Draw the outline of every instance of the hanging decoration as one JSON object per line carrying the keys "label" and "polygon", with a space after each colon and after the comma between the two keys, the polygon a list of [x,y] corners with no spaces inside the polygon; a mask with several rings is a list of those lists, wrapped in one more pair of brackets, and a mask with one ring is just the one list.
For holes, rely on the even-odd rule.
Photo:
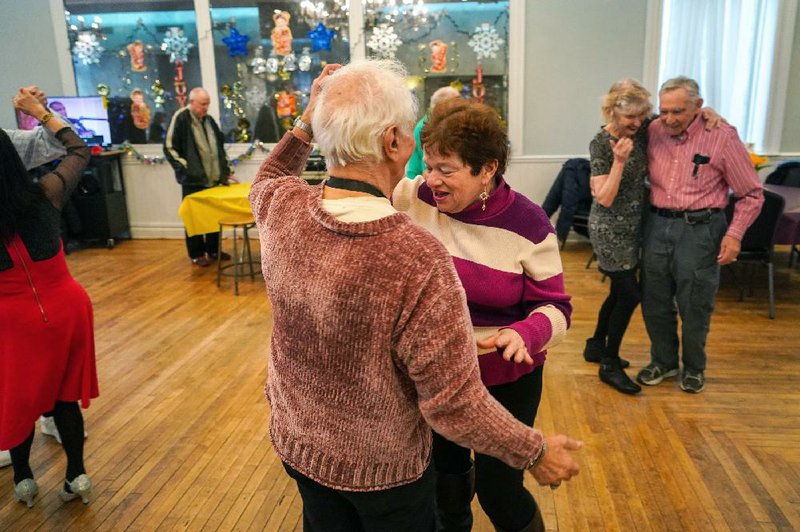
{"label": "hanging decoration", "polygon": [[307,72],[311,69],[312,63],[312,59],[309,47],[303,47],[302,52],[298,60],[298,69],[302,72]]}
{"label": "hanging decoration", "polygon": [[349,22],[349,8],[350,0],[301,0],[299,7],[299,16],[302,22],[310,27],[314,27],[318,22],[323,21],[330,27],[338,30]]}
{"label": "hanging decoration", "polygon": [[387,24],[380,24],[373,29],[372,33],[366,45],[374,53],[376,57],[383,59],[393,59],[399,47],[403,43],[395,32],[392,27]]}
{"label": "hanging decoration", "polygon": [[331,51],[331,41],[337,34],[336,30],[328,29],[323,22],[319,22],[314,30],[308,32],[307,35],[311,40],[312,46],[312,51],[319,51],[323,50],[327,51]]}
{"label": "hanging decoration", "polygon": [[396,34],[405,42],[411,43],[418,42],[428,38],[437,27],[440,19],[445,12],[444,10],[435,10],[430,14],[427,6],[420,0],[366,0],[364,12],[365,27],[370,28],[385,24],[393,27]]}
{"label": "hanging decoration", "polygon": [[238,143],[246,143],[251,141],[251,135],[249,130],[250,126],[250,121],[243,117],[238,119],[237,124],[232,133],[234,141]]}
{"label": "hanging decoration", "polygon": [[104,50],[97,37],[94,33],[87,31],[81,31],[78,35],[72,50],[75,60],[85,65],[98,64],[102,54]]}
{"label": "hanging decoration", "polygon": [[150,122],[151,113],[148,105],[145,101],[145,95],[142,89],[137,88],[130,92],[131,104],[131,116],[135,127],[141,130],[147,130]]}
{"label": "hanging decoration", "polygon": [[73,18],[69,11],[65,11],[65,15],[67,26],[68,38],[72,44],[71,49],[74,61],[86,65],[98,64],[105,49],[101,43],[107,39],[104,31],[101,26],[103,20],[99,17],[95,16],[89,24],[82,15],[78,15],[73,22]]}
{"label": "hanging decoration", "polygon": [[476,77],[472,81],[472,87],[471,92],[473,99],[479,103],[483,103],[485,96],[485,87],[483,83],[483,66],[479,63],[476,68]]}
{"label": "hanging decoration", "polygon": [[230,34],[226,37],[222,39],[223,43],[227,46],[229,57],[244,57],[248,55],[247,48],[247,43],[251,40],[249,36],[241,34],[236,27],[230,27]]}
{"label": "hanging decoration", "polygon": [[178,62],[185,63],[188,59],[189,49],[194,45],[188,41],[184,34],[183,30],[177,27],[169,27],[165,33],[161,46],[161,50],[169,54],[170,62],[178,64]]}
{"label": "hanging decoration", "polygon": [[165,162],[165,158],[162,156],[148,156],[144,155],[128,142],[124,142],[121,147],[129,156],[133,157],[138,161],[146,165],[158,164],[162,164]]}
{"label": "hanging decoration", "polygon": [[224,84],[221,86],[220,91],[223,97],[223,104],[224,108],[230,110],[237,119],[243,118],[247,115],[242,106],[244,99],[242,92],[242,83],[239,81],[235,81],[232,85]]}
{"label": "hanging decoration", "polygon": [[264,56],[264,50],[263,46],[257,46],[254,52],[254,56],[250,63],[254,75],[261,76],[267,72],[267,62]]}
{"label": "hanging decoration", "polygon": [[287,72],[294,72],[297,68],[297,60],[295,55],[292,51],[292,53],[288,54],[284,57],[284,61],[283,70]]}
{"label": "hanging decoration", "polygon": [[430,71],[434,73],[439,73],[447,71],[447,56],[448,44],[440,39],[435,40],[430,42],[429,46],[431,53],[431,64]]}
{"label": "hanging decoration", "polygon": [[270,149],[263,143],[257,140],[253,140],[252,142],[244,152],[238,156],[234,158],[229,158],[231,165],[235,167],[239,165],[242,162],[251,159],[256,149],[258,149],[264,153],[269,153]]}
{"label": "hanging decoration", "polygon": [[278,55],[284,56],[292,52],[292,33],[289,27],[289,23],[291,16],[289,12],[276,10],[273,16],[275,26],[271,32],[271,38],[274,52]]}
{"label": "hanging decoration", "polygon": [[156,109],[162,109],[165,102],[165,90],[160,80],[156,79],[153,83],[150,88],[152,93],[155,106]]}
{"label": "hanging decoration", "polygon": [[273,49],[266,61],[266,69],[269,74],[276,74],[280,67],[280,61]]}
{"label": "hanging decoration", "polygon": [[251,79],[251,82],[245,91],[245,101],[247,106],[257,112],[268,99],[267,91],[263,80],[257,79]]}
{"label": "hanging decoration", "polygon": [[476,54],[478,62],[484,58],[496,58],[497,53],[500,49],[504,41],[499,35],[494,27],[489,22],[485,22],[476,28],[468,44]]}
{"label": "hanging decoration", "polygon": [[175,69],[176,73],[174,79],[173,86],[175,90],[175,97],[180,107],[184,107],[186,105],[187,95],[187,87],[183,75],[183,62],[179,60],[175,62]]}
{"label": "hanging decoration", "polygon": [[282,90],[275,95],[276,101],[276,113],[279,118],[286,118],[297,114],[297,97],[292,93],[286,90]]}
{"label": "hanging decoration", "polygon": [[147,71],[147,67],[145,63],[145,47],[144,42],[138,39],[128,44],[126,48],[130,57],[130,67],[132,72],[143,72]]}

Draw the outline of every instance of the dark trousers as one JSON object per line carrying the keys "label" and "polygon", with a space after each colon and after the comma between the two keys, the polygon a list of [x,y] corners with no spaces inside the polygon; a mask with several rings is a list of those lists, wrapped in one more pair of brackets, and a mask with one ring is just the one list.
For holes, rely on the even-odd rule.
{"label": "dark trousers", "polygon": [[667,369],[677,369],[679,345],[677,315],[681,316],[682,357],[684,368],[692,372],[704,371],[706,366],[705,346],[718,285],[720,268],[717,261],[721,240],[728,228],[724,212],[713,213],[708,223],[689,224],[681,218],[667,218],[651,212],[645,231],[642,277],[642,311],[647,331],[651,341],[651,362]]}
{"label": "dark trousers", "polygon": [[[531,522],[537,509],[536,501],[523,485],[524,471],[512,468],[492,456],[475,453],[475,482],[476,492],[481,506],[490,519],[493,525],[504,530],[520,530]],[[535,371],[511,383],[486,387],[493,397],[519,420],[529,426],[533,425],[541,397],[542,387],[543,367],[538,367]],[[433,453],[436,471],[448,474],[456,474],[465,472],[471,467],[470,450],[447,440],[434,432]]]}
{"label": "dark trousers", "polygon": [[[185,231],[185,237],[186,245],[189,257],[193,259],[201,257],[207,254],[217,254],[220,234],[220,232],[214,232],[201,235],[189,236]],[[190,194],[204,190],[208,187],[204,185],[182,185],[182,198]]]}
{"label": "dark trousers", "polygon": [[291,478],[296,481],[303,503],[303,531],[308,532],[324,531],[329,532],[403,532],[410,531],[431,532],[435,531],[435,474],[432,464],[428,467],[421,478],[411,483],[386,490],[367,492],[356,492],[339,490],[326,487],[303,475],[284,463],[284,467]]}
{"label": "dark trousers", "polygon": [[641,299],[639,284],[637,277],[636,270],[617,272],[602,272],[611,278],[610,291],[599,312],[597,326],[593,338],[605,345],[604,358],[619,358],[619,351],[623,337],[626,331],[632,316]]}

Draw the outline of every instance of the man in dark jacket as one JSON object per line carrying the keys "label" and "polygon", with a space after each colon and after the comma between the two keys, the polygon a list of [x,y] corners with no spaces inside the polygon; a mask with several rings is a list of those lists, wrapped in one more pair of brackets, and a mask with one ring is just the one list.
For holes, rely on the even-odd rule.
{"label": "man in dark jacket", "polygon": [[[218,184],[227,184],[232,173],[224,149],[224,139],[219,127],[213,118],[208,115],[209,95],[205,89],[198,87],[189,92],[189,105],[179,110],[173,115],[166,133],[163,152],[175,171],[177,181],[182,187],[182,197]],[[209,259],[216,261],[219,238],[219,231],[202,235],[186,236],[186,244],[190,259],[195,265],[203,267],[210,265]],[[221,259],[229,260],[230,256],[224,252]]]}

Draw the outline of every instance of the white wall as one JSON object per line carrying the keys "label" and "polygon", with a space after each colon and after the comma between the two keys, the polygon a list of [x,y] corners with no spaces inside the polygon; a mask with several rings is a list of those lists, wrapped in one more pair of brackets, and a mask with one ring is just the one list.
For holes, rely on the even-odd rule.
{"label": "white wall", "polygon": [[[0,37],[3,51],[0,55],[0,121],[0,127],[16,128],[16,121],[13,108],[10,100],[20,86],[35,84],[39,86],[47,93],[55,95],[64,95],[61,69],[55,42],[55,30],[52,23],[50,0],[4,0],[0,12]],[[58,30],[66,31],[63,27]]]}

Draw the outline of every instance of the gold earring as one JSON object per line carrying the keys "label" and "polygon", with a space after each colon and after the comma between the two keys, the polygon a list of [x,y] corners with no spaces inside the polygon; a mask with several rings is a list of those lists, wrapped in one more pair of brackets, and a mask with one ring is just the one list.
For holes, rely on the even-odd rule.
{"label": "gold earring", "polygon": [[490,196],[487,190],[485,189],[480,193],[479,198],[482,202],[482,211],[486,211],[486,201],[489,197]]}

